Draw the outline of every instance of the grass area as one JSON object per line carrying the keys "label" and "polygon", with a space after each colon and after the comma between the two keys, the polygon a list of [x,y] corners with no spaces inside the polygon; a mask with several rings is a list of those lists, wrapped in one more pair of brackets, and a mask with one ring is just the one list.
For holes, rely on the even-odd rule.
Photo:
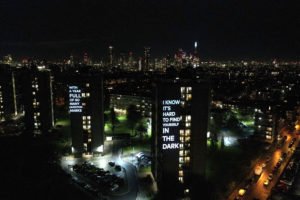
{"label": "grass area", "polygon": [[133,154],[131,153],[135,154],[142,151],[144,152],[147,151],[145,152],[150,152],[151,148],[150,144],[146,144],[142,145],[141,144],[138,144],[129,146],[123,148],[123,153],[124,155]]}
{"label": "grass area", "polygon": [[237,109],[233,109],[232,112],[239,121],[245,125],[249,127],[253,127],[254,126],[254,122],[253,115],[254,115],[253,111],[249,110],[243,110]]}
{"label": "grass area", "polygon": [[[124,113],[123,115],[119,114],[117,117],[118,121],[115,126],[114,134],[123,134],[125,133],[130,134],[133,136],[135,136],[135,129],[132,134],[132,131],[127,122],[126,116]],[[112,125],[110,121],[108,121],[105,123],[104,130],[105,134],[112,134]],[[143,118],[141,121],[145,127],[149,127],[148,126],[147,121],[147,118]],[[147,128],[147,132],[146,134],[149,138],[151,135],[151,126],[148,128]]]}
{"label": "grass area", "polygon": [[151,166],[149,166],[145,167],[139,168],[139,173],[150,173],[151,171]]}
{"label": "grass area", "polygon": [[[122,134],[126,133],[128,134],[132,134],[132,131],[128,126],[126,122],[127,121],[124,121],[117,123],[115,126],[114,134]],[[105,125],[104,130],[106,135],[107,134],[112,134],[112,126],[111,122],[107,122]]]}
{"label": "grass area", "polygon": [[62,133],[62,137],[65,138],[70,138],[71,136],[70,120],[69,118],[60,118],[62,119],[57,119],[56,124],[54,125],[59,126],[61,126],[61,128],[59,128],[60,132]]}
{"label": "grass area", "polygon": [[55,133],[57,137],[50,141],[51,143],[55,148],[57,150],[61,153],[64,154],[69,152],[71,148],[71,132],[70,123],[70,119],[66,117],[67,118],[58,118],[55,125],[60,127],[57,127],[57,128],[59,132]]}

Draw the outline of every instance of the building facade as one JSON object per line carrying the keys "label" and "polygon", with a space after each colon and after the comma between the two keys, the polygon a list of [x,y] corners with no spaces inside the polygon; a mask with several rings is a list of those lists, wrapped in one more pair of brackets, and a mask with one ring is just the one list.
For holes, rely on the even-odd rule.
{"label": "building facade", "polygon": [[131,105],[136,105],[137,109],[137,111],[141,113],[143,117],[150,117],[151,115],[151,98],[147,97],[139,96],[127,95],[115,94],[111,94],[110,97],[110,107],[116,108],[114,109],[120,112],[122,112],[122,110],[125,114],[126,109]]}
{"label": "building facade", "polygon": [[205,177],[205,165],[206,143],[206,138],[208,122],[208,116],[210,97],[210,91],[207,83],[199,81],[189,81],[180,80],[176,81],[165,81],[155,84],[152,121],[153,126],[152,129],[153,140],[152,153],[153,158],[152,173],[157,182],[158,188],[166,198],[174,198],[174,191],[178,191],[178,195],[190,196],[201,189],[199,185],[195,184],[197,177]]}
{"label": "building facade", "polygon": [[82,153],[91,154],[93,153],[94,155],[99,154],[103,152],[104,137],[103,104],[103,85],[102,76],[95,74],[91,75],[87,74],[82,75],[78,73],[77,75],[71,76],[70,79],[68,88],[69,92],[69,110],[71,123],[72,145],[72,152],[80,156]]}
{"label": "building facade", "polygon": [[25,114],[25,123],[27,131],[32,131],[36,135],[43,133],[45,133],[51,129],[54,125],[53,97],[52,86],[52,78],[50,70],[45,69],[41,70],[35,69],[23,69],[22,75],[23,87],[23,99]]}
{"label": "building facade", "polygon": [[1,65],[0,68],[0,121],[2,121],[10,118],[16,115],[17,115],[17,109],[16,94],[15,79],[15,75],[13,71],[9,65]]}
{"label": "building facade", "polygon": [[254,120],[255,130],[262,138],[264,140],[271,143],[272,142],[276,139],[277,123],[277,119],[276,114],[274,110],[274,107],[270,106],[264,106],[266,107],[256,108],[255,111],[255,118]]}

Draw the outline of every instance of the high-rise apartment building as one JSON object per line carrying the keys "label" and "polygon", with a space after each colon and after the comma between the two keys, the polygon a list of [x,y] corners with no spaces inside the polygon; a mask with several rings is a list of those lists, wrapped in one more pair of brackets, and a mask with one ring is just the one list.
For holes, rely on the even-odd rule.
{"label": "high-rise apartment building", "polygon": [[205,173],[206,138],[208,122],[208,116],[210,96],[210,92],[208,84],[199,80],[195,81],[176,80],[172,81],[163,81],[156,84],[155,83],[152,121],[153,125],[152,129],[153,141],[152,151],[153,157],[152,173],[157,182],[159,191],[163,193],[166,198],[174,198],[175,193],[174,190],[188,197],[192,194],[201,190],[200,186],[194,184],[196,177],[203,177]]}
{"label": "high-rise apartment building", "polygon": [[52,86],[52,78],[50,70],[44,69],[40,70],[36,69],[24,69],[22,73],[23,89],[23,99],[25,114],[25,123],[27,131],[32,131],[35,135],[49,131],[54,125],[53,97]]}
{"label": "high-rise apartment building", "polygon": [[72,152],[75,154],[80,156],[83,153],[92,154],[99,154],[103,152],[104,137],[103,106],[103,85],[102,76],[98,74],[77,74],[70,77],[68,89],[69,91],[69,109],[71,124],[72,146]]}

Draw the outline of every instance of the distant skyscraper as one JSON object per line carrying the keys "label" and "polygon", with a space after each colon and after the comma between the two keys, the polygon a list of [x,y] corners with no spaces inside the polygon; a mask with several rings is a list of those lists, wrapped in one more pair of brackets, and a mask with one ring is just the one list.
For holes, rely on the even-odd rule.
{"label": "distant skyscraper", "polygon": [[149,65],[150,57],[150,52],[151,48],[149,47],[144,47],[144,62],[143,71],[149,71],[150,69]]}
{"label": "distant skyscraper", "polygon": [[192,63],[193,67],[198,67],[200,64],[200,60],[198,50],[198,44],[196,40],[194,43],[194,50]]}
{"label": "distant skyscraper", "polygon": [[103,87],[102,76],[99,74],[78,74],[71,76],[69,82],[70,82],[68,90],[69,90],[69,108],[71,123],[72,145],[72,152],[79,156],[83,153],[89,153],[98,154],[103,152],[104,127],[103,116]]}
{"label": "distant skyscraper", "polygon": [[130,50],[129,54],[128,63],[128,69],[132,69],[130,70],[134,69],[133,64],[133,54]]}
{"label": "distant skyscraper", "polygon": [[[205,176],[206,158],[206,139],[207,131],[210,91],[207,83],[199,81],[183,81],[185,80],[173,81],[161,81],[155,85],[154,94],[152,122],[153,145],[152,150],[153,157],[152,172],[157,182],[159,191],[162,192],[165,199],[175,199],[174,195],[183,195],[187,197],[193,194],[199,193],[203,188],[196,184],[199,178]],[[180,194],[175,194],[177,192]]]}
{"label": "distant skyscraper", "polygon": [[73,67],[74,63],[74,59],[73,55],[70,55],[70,60],[69,58],[70,62],[70,66],[71,64]]}
{"label": "distant skyscraper", "polygon": [[113,64],[113,46],[109,46],[109,64],[112,68]]}
{"label": "distant skyscraper", "polygon": [[24,69],[23,74],[23,98],[25,113],[25,121],[26,127],[28,131],[33,131],[34,134],[38,134],[47,132],[53,127],[54,123],[53,103],[52,84],[52,79],[50,71],[45,69],[41,70],[35,69]]}
{"label": "distant skyscraper", "polygon": [[83,63],[87,65],[88,63],[89,65],[89,58],[87,53],[84,53],[83,59]]}

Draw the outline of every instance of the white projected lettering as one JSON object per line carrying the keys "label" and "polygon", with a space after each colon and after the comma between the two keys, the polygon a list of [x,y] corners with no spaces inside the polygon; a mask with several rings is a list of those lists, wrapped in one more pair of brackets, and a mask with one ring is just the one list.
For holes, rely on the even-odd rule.
{"label": "white projected lettering", "polygon": [[77,87],[79,86],[69,86],[69,112],[82,112],[81,97],[81,90]]}
{"label": "white projected lettering", "polygon": [[178,135],[179,131],[178,127],[181,120],[181,117],[179,116],[178,109],[176,109],[180,104],[180,100],[174,99],[176,100],[163,100],[162,103],[162,149],[165,150],[175,149],[179,149]]}

